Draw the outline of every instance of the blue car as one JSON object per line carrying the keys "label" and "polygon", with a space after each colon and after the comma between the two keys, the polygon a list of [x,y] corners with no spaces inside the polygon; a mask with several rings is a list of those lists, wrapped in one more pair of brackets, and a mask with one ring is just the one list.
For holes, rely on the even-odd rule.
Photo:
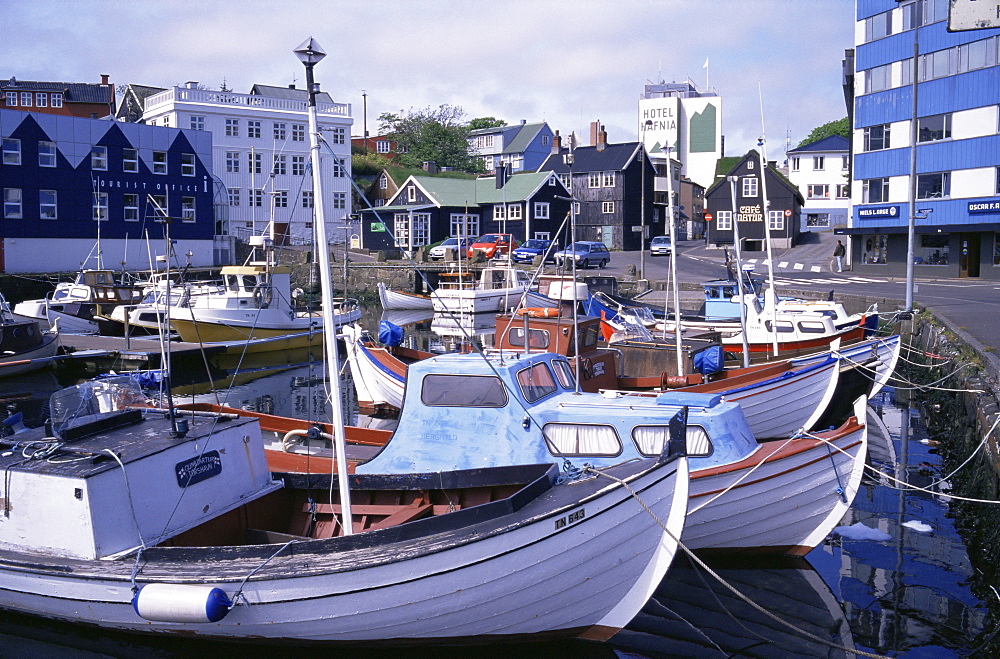
{"label": "blue car", "polygon": [[531,263],[535,257],[541,254],[545,254],[544,262],[554,262],[553,250],[554,251],[553,241],[541,239],[528,239],[524,244],[512,251],[512,258],[514,262],[522,262]]}

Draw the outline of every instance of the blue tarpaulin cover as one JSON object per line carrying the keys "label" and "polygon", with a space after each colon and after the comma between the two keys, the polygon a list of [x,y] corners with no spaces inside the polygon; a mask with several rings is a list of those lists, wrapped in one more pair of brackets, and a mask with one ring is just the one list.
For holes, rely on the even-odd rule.
{"label": "blue tarpaulin cover", "polygon": [[378,338],[380,343],[389,346],[398,346],[402,343],[405,333],[402,327],[400,327],[386,320],[382,320],[379,324],[379,329]]}
{"label": "blue tarpaulin cover", "polygon": [[723,368],[725,355],[722,346],[717,345],[710,347],[695,354],[693,360],[695,368],[703,375],[707,375],[721,371]]}

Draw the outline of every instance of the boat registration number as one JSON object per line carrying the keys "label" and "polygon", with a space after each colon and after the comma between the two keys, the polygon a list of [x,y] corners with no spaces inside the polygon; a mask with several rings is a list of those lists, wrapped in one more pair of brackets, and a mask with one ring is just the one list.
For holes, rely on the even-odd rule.
{"label": "boat registration number", "polygon": [[565,516],[555,520],[555,529],[559,530],[575,523],[581,520],[585,517],[585,509],[580,509]]}

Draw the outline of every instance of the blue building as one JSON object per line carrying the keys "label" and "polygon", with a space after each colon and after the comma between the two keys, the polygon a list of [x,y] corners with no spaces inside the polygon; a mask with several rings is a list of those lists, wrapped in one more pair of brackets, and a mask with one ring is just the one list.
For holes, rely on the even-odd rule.
{"label": "blue building", "polygon": [[845,62],[845,89],[853,122],[852,212],[849,228],[840,232],[850,236],[850,256],[854,271],[900,276],[906,271],[908,222],[911,215],[915,218],[914,271],[917,277],[981,277],[1000,280],[1000,82],[999,29],[948,32],[948,0],[858,0],[856,6],[856,47]]}
{"label": "blue building", "polygon": [[552,148],[553,132],[546,122],[529,124],[523,120],[519,125],[480,129],[471,131],[469,139],[471,153],[481,160],[485,173],[492,174],[500,164],[509,165],[513,172],[537,171],[541,164],[548,156]]}
{"label": "blue building", "polygon": [[[0,272],[63,272],[98,266],[98,256],[106,268],[148,269],[150,265],[145,242],[148,236],[153,254],[164,254],[165,217],[169,219],[169,234],[180,264],[211,265],[217,260],[213,254],[216,217],[215,204],[217,187],[212,172],[212,133],[11,110],[0,110],[0,135],[3,147],[0,162],[0,187],[3,193],[3,222],[0,226]],[[95,248],[100,237],[100,255]]]}

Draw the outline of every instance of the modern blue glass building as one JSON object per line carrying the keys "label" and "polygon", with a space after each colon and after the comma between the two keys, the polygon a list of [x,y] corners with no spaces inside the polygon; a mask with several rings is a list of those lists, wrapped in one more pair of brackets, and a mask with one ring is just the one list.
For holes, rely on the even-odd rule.
{"label": "modern blue glass building", "polygon": [[852,214],[846,234],[850,236],[851,259],[854,271],[901,276],[906,271],[908,222],[911,215],[915,218],[914,271],[917,277],[978,277],[1000,279],[1000,41],[1000,29],[948,31],[949,0],[857,0],[854,62],[845,61],[845,86],[853,122]]}
{"label": "modern blue glass building", "polygon": [[3,196],[3,214],[0,229],[0,271],[13,272],[73,271],[83,266],[96,267],[98,237],[104,267],[138,269],[150,268],[146,239],[152,241],[152,254],[165,253],[163,240],[169,218],[169,235],[182,265],[189,257],[193,265],[213,265],[216,183],[212,173],[212,134],[207,132],[12,110],[0,110],[0,136],[3,145],[0,160],[0,186]]}

